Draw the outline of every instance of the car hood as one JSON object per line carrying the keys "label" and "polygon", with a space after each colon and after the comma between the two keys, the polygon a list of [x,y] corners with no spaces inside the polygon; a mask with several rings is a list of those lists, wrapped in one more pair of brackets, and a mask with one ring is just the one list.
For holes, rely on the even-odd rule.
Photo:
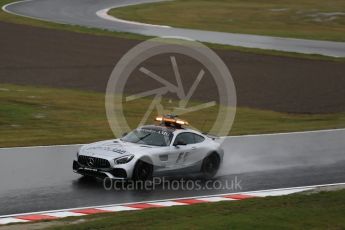
{"label": "car hood", "polygon": [[85,145],[80,149],[79,154],[88,156],[92,156],[96,157],[99,156],[115,158],[123,156],[132,154],[135,155],[149,153],[155,151],[155,150],[160,147],[155,146],[151,146],[132,143],[126,142],[124,142],[119,139],[114,139],[116,140],[110,140],[93,143],[91,144]]}

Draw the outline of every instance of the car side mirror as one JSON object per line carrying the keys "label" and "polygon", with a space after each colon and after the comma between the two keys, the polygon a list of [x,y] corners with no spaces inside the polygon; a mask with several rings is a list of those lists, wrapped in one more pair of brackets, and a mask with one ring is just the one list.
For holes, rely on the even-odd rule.
{"label": "car side mirror", "polygon": [[186,142],[185,142],[181,140],[180,140],[175,143],[174,144],[175,147],[180,146],[186,145]]}
{"label": "car side mirror", "polygon": [[126,136],[128,133],[126,132],[122,134],[122,137]]}

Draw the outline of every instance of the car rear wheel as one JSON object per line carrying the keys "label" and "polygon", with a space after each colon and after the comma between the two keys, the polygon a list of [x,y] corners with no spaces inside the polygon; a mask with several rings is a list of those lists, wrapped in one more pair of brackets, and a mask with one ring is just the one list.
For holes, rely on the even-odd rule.
{"label": "car rear wheel", "polygon": [[144,181],[151,180],[152,178],[153,172],[153,168],[152,164],[149,163],[145,161],[141,160],[139,160],[136,164],[133,172],[133,176],[132,179],[136,181]]}
{"label": "car rear wheel", "polygon": [[219,169],[220,165],[220,158],[218,154],[216,153],[212,153],[204,159],[202,164],[201,171],[204,177],[204,178],[209,179],[213,178],[217,173]]}

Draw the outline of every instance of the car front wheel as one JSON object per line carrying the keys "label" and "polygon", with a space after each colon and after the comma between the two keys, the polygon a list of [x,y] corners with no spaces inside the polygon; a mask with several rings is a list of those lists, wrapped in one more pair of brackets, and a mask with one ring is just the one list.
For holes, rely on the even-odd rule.
{"label": "car front wheel", "polygon": [[152,178],[153,172],[153,168],[152,164],[149,163],[142,160],[139,160],[136,164],[133,173],[133,177],[131,178],[135,181],[144,181],[151,180]]}

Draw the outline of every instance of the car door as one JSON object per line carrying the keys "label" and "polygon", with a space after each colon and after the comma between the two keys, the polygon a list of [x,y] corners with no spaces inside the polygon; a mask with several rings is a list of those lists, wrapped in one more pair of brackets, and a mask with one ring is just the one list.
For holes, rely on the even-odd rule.
{"label": "car door", "polygon": [[206,145],[205,142],[205,137],[195,133],[191,133],[191,135],[193,138],[193,144],[190,145],[191,150],[188,156],[185,160],[184,164],[187,168],[187,166],[192,166],[197,165],[202,162],[202,161],[207,153],[208,149],[207,143]]}
{"label": "car door", "polygon": [[172,169],[177,169],[186,167],[190,162],[189,157],[194,154],[192,153],[196,150],[195,141],[193,134],[194,133],[188,132],[182,132],[177,135],[171,147],[170,155],[169,168]]}

